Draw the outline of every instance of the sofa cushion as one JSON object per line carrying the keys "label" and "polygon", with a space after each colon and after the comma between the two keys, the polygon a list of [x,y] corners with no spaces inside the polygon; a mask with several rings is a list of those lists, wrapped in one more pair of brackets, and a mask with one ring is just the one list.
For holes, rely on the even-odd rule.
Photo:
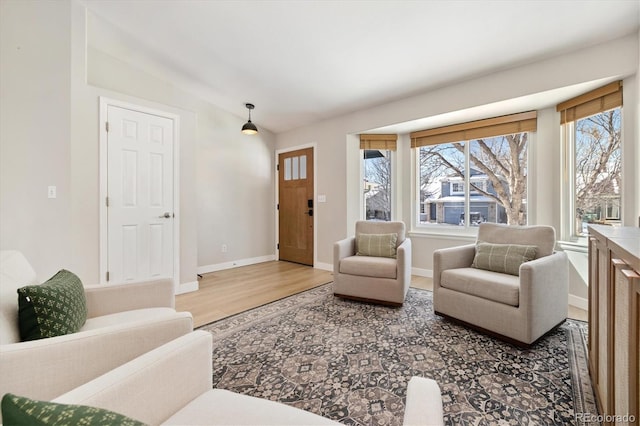
{"label": "sofa cushion", "polygon": [[393,258],[397,258],[397,251],[396,247],[398,235],[395,233],[390,233],[386,234],[359,234],[356,238],[356,243],[357,251],[356,255],[363,256],[388,257]]}
{"label": "sofa cushion", "polygon": [[512,244],[497,244],[478,242],[473,262],[472,267],[486,270],[514,275],[519,275],[519,269],[521,264],[535,259],[537,250],[536,246]]}
{"label": "sofa cushion", "polygon": [[235,393],[220,389],[213,389],[196,398],[162,424],[169,425],[299,425],[334,425],[339,424],[331,420],[303,410],[272,401]]}
{"label": "sofa cushion", "polygon": [[18,322],[18,305],[16,297],[16,290],[22,286],[39,284],[35,272],[21,252],[13,250],[2,250],[0,253],[0,344],[5,344],[16,343],[20,341],[19,327]]}
{"label": "sofa cushion", "polygon": [[40,285],[26,286],[18,289],[19,324],[21,340],[25,341],[57,336],[77,332],[85,323],[87,316],[87,309],[84,288],[80,280],[75,274],[62,269],[46,282]]}
{"label": "sofa cushion", "polygon": [[516,307],[519,305],[519,277],[507,274],[503,274],[474,268],[462,268],[446,270],[441,273],[440,285],[445,288]]}
{"label": "sofa cushion", "polygon": [[387,278],[396,279],[397,275],[397,263],[396,259],[383,257],[357,256],[351,256],[340,260],[339,268],[340,273],[347,274],[380,278]]}
{"label": "sofa cushion", "polygon": [[8,393],[2,398],[1,407],[3,423],[7,425],[31,425],[35,426],[46,425],[62,425],[60,424],[95,426],[104,425],[143,426],[143,423],[112,411],[99,408],[80,405],[71,405],[54,403],[46,401],[40,401],[18,396]]}

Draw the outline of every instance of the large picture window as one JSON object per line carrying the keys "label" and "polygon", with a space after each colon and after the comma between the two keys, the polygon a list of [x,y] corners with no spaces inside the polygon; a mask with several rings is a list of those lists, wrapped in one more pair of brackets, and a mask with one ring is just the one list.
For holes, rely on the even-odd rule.
{"label": "large picture window", "polygon": [[619,225],[621,221],[622,190],[621,127],[622,88],[620,82],[616,82],[558,105],[564,130],[564,142],[567,149],[566,167],[568,179],[565,190],[565,201],[568,205],[569,216],[566,220],[569,238],[574,239],[586,236],[589,224],[602,224]]}
{"label": "large picture window", "polygon": [[535,112],[530,112],[412,133],[412,146],[417,149],[418,205],[417,225],[472,227],[484,222],[523,225],[527,223],[527,156],[530,132],[535,130],[536,122]]}

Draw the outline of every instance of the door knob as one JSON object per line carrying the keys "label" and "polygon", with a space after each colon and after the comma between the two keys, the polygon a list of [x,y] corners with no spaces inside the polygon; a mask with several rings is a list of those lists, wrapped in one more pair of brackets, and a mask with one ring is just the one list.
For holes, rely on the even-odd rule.
{"label": "door knob", "polygon": [[166,212],[162,215],[158,217],[160,218],[171,218],[171,214],[169,212]]}

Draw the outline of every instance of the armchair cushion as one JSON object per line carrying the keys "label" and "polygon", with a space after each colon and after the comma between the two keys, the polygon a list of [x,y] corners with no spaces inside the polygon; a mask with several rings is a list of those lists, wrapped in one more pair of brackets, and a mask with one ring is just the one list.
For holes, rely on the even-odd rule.
{"label": "armchair cushion", "polygon": [[145,426],[143,423],[112,411],[99,408],[80,405],[69,405],[36,400],[7,393],[2,399],[1,408],[3,421],[9,425],[29,425],[38,426],[63,424],[101,425]]}
{"label": "armchair cushion", "polygon": [[536,258],[537,247],[529,245],[509,244],[496,244],[480,242],[476,246],[476,251],[472,266],[474,268],[482,269],[495,272],[504,273],[518,276],[521,263],[530,261]]}
{"label": "armchair cushion", "polygon": [[446,270],[441,273],[441,286],[448,289],[516,307],[519,305],[520,282],[518,277],[516,276],[471,268],[459,268],[455,269]]}
{"label": "armchair cushion", "polygon": [[360,234],[357,236],[356,243],[357,251],[356,255],[363,256],[386,257],[393,258],[397,258],[397,240],[398,236],[397,233],[390,233],[388,234]]}
{"label": "armchair cushion", "polygon": [[18,308],[20,336],[22,341],[34,340],[78,332],[87,320],[87,310],[84,289],[80,280],[75,274],[63,269],[56,274],[43,284],[22,287],[18,289]]}
{"label": "armchair cushion", "polygon": [[340,273],[359,276],[375,277],[395,279],[397,278],[397,263],[395,259],[384,257],[356,256],[352,256],[343,259],[340,263]]}

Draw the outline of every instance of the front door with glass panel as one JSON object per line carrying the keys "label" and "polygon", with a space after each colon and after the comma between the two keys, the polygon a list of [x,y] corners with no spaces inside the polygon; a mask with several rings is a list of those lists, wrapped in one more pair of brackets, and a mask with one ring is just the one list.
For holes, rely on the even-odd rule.
{"label": "front door with glass panel", "polygon": [[278,174],[279,186],[279,259],[313,266],[314,205],[313,158],[313,147],[279,154],[278,160],[279,168]]}

